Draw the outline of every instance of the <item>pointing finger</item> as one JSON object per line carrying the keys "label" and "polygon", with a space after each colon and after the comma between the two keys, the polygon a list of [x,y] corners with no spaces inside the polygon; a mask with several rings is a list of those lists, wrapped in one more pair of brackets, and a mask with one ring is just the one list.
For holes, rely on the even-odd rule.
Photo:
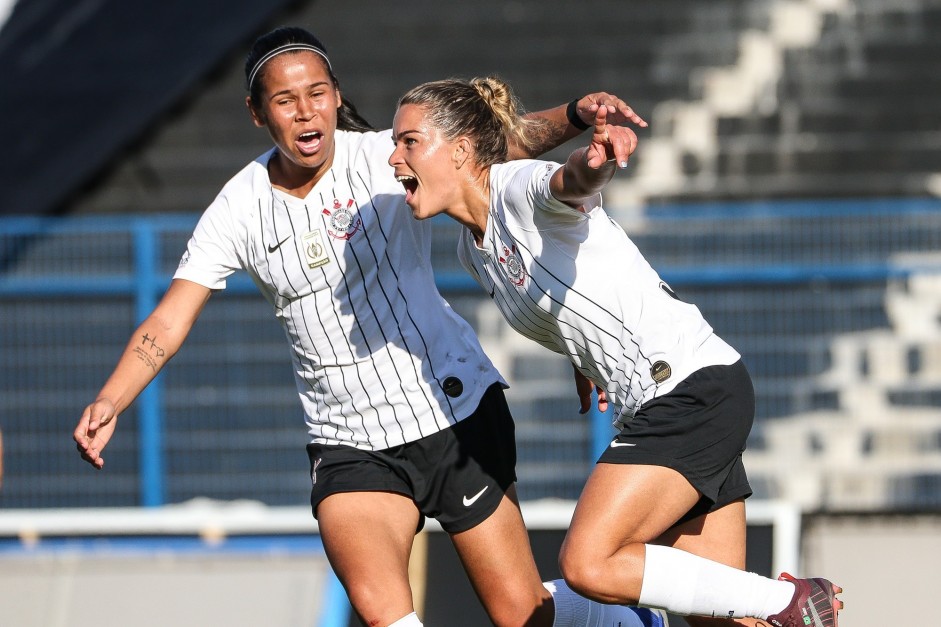
{"label": "pointing finger", "polygon": [[595,112],[594,123],[594,133],[598,141],[601,141],[606,143],[611,140],[607,131],[607,121],[608,111],[607,107],[598,107]]}

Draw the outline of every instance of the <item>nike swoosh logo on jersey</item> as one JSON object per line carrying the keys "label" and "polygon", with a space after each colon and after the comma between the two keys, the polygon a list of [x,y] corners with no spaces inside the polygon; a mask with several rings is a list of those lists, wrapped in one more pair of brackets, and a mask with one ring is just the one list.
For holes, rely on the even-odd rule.
{"label": "nike swoosh logo on jersey", "polygon": [[269,253],[274,253],[279,247],[290,239],[290,236],[288,237],[274,245],[269,244],[267,248]]}
{"label": "nike swoosh logo on jersey", "polygon": [[617,447],[633,447],[637,445],[634,443],[627,443],[615,441],[611,441],[610,447],[614,448]]}
{"label": "nike swoosh logo on jersey", "polygon": [[466,496],[463,497],[463,504],[465,507],[469,507],[475,503],[484,493],[488,488],[490,486],[486,486],[470,498]]}

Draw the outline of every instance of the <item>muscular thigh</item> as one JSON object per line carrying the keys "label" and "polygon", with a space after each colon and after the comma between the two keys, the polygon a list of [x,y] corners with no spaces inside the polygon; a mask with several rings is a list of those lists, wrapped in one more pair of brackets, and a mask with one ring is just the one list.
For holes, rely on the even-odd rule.
{"label": "muscular thigh", "polygon": [[319,503],[317,510],[320,532],[325,551],[333,569],[346,589],[353,606],[367,624],[388,624],[413,611],[412,595],[408,579],[408,562],[419,519],[419,512],[411,499],[402,495],[388,492],[343,492],[329,495]]}
{"label": "muscular thigh", "polygon": [[651,542],[658,538],[700,499],[700,494],[678,471],[661,466],[598,463],[594,469],[578,502],[565,542],[567,550],[574,551],[584,556],[594,555],[601,559],[608,557],[627,544]]}

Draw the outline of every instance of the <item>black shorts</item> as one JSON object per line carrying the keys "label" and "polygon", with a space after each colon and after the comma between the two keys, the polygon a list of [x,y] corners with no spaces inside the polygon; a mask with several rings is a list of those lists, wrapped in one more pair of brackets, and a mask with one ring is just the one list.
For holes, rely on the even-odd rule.
{"label": "black shorts", "polygon": [[753,385],[745,367],[740,361],[728,366],[710,366],[695,372],[671,391],[642,405],[598,460],[604,463],[653,465],[669,467],[681,473],[702,495],[700,501],[675,524],[680,524],[752,494],[741,458],[754,420],[755,400]]}
{"label": "black shorts", "polygon": [[[424,516],[437,519],[445,531],[452,533],[468,530],[485,520],[496,510],[505,492],[516,481],[515,468],[516,462],[515,427],[507,405],[501,384],[494,384],[487,390],[473,414],[451,427],[416,441],[378,451],[367,451],[345,446],[335,446],[312,443],[307,445],[312,480],[311,505],[315,518],[319,502],[334,493],[380,491],[397,493],[411,498]],[[425,523],[421,518],[418,529]]]}

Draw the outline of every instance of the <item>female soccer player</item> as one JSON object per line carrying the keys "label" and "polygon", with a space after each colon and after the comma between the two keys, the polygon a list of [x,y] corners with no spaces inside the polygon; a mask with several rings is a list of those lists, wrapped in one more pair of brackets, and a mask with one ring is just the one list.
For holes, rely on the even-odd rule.
{"label": "female soccer player", "polygon": [[839,589],[825,579],[769,579],[745,571],[745,499],[751,492],[741,458],[754,415],[754,395],[750,378],[736,351],[716,335],[695,306],[679,300],[646,261],[622,229],[603,212],[599,192],[626,160],[613,150],[607,107],[597,108],[590,144],[573,152],[564,165],[532,160],[507,161],[509,136],[525,145],[531,122],[520,118],[510,87],[497,78],[428,82],[400,98],[393,129],[395,148],[390,160],[414,216],[422,220],[444,212],[463,225],[457,251],[464,266],[490,295],[512,327],[547,348],[567,356],[583,378],[583,409],[596,385],[601,400],[617,405],[619,434],[601,456],[581,495],[559,559],[564,578],[575,591],[602,603],[639,604],[689,616],[691,625],[712,624],[750,616],[739,623],[787,627],[836,626]]}
{"label": "female soccer player", "polygon": [[[82,457],[98,469],[119,416],[178,351],[213,291],[224,289],[228,275],[246,269],[272,307],[289,340],[299,395],[310,435],[311,501],[327,555],[363,623],[374,627],[418,625],[406,570],[413,540],[426,515],[437,518],[449,534],[492,621],[498,625],[624,625],[661,624],[650,612],[604,607],[576,596],[561,581],[544,588],[538,575],[516,499],[514,426],[503,396],[504,381],[482,351],[470,327],[452,311],[435,287],[430,261],[430,230],[412,219],[388,163],[389,132],[374,132],[342,95],[324,46],[306,30],[284,27],[258,39],[246,60],[247,105],[255,125],[266,128],[275,146],[235,175],[201,217],[166,295],[134,333],[116,367],[94,401],[85,410],[73,435]],[[577,134],[563,106],[536,116],[542,136],[526,155],[546,150]],[[605,93],[579,99],[574,115],[587,115],[591,104],[609,105],[622,122],[639,119],[624,102]],[[597,623],[585,620],[591,610]]]}

